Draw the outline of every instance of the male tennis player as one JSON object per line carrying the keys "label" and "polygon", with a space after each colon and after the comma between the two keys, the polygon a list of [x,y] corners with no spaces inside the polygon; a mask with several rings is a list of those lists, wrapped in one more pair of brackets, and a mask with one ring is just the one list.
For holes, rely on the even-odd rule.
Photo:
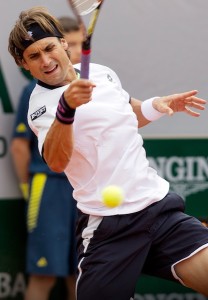
{"label": "male tennis player", "polygon": [[[77,300],[99,300],[127,300],[132,299],[139,274],[144,273],[179,282],[208,297],[208,230],[196,219],[184,213],[184,202],[177,194],[169,193],[169,183],[158,175],[149,165],[144,151],[142,138],[137,129],[166,114],[171,115],[177,112],[183,112],[195,117],[200,115],[191,108],[203,110],[206,101],[197,97],[197,91],[193,91],[140,101],[133,98],[124,90],[117,75],[107,67],[94,64],[90,65],[90,80],[77,79],[75,71],[66,52],[67,44],[55,18],[42,8],[32,8],[26,12],[22,12],[10,35],[9,42],[9,50],[17,63],[31,72],[38,82],[31,96],[28,120],[39,141],[39,149],[50,168],[58,172],[64,171],[73,187],[79,213],[79,220],[77,231],[79,262],[77,284]],[[111,184],[119,185],[124,190],[125,200],[122,205],[109,209],[101,202],[101,190]]]}

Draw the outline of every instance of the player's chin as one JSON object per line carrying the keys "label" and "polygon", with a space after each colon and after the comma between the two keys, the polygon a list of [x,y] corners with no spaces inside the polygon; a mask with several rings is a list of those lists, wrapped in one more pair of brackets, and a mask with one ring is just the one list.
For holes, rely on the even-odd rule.
{"label": "player's chin", "polygon": [[42,81],[47,84],[50,85],[55,85],[53,86],[59,85],[62,81],[62,77],[60,73],[61,72],[53,72],[49,73],[45,73],[43,77],[43,80]]}

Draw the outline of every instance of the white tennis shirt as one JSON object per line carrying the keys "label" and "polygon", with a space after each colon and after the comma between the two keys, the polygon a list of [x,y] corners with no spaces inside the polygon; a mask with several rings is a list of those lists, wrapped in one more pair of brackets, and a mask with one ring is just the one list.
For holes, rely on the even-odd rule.
{"label": "white tennis shirt", "polygon": [[[74,133],[74,148],[70,162],[66,168],[65,172],[74,189],[74,197],[77,201],[77,205],[80,210],[87,214],[104,216],[118,214],[123,214],[132,213],[143,209],[149,205],[162,199],[168,193],[169,187],[169,183],[160,177],[155,170],[150,167],[143,146],[143,141],[141,136],[138,132],[137,121],[136,117],[129,102],[129,94],[123,90],[120,81],[115,72],[108,68],[97,64],[90,64],[90,78],[96,85],[93,91],[92,101],[77,108],[73,125]],[[37,84],[31,96],[28,115],[28,120],[31,128],[38,137],[40,154],[47,133],[55,117],[56,109],[61,95],[68,86],[52,89],[52,90]],[[116,185],[121,187],[124,191],[125,199],[122,205],[115,208],[107,208],[101,201],[101,190],[108,185]],[[74,67],[79,68],[79,64]]]}

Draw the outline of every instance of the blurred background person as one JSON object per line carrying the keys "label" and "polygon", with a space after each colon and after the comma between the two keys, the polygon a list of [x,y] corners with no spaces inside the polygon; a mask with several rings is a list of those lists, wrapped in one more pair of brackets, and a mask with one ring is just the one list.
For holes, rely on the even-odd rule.
{"label": "blurred background person", "polygon": [[[23,89],[18,106],[11,145],[11,153],[22,194],[27,203],[27,227],[26,272],[28,275],[28,282],[25,294],[25,300],[45,300],[49,299],[50,293],[55,284],[58,277],[64,277],[66,283],[67,299],[75,300],[75,273],[77,265],[75,245],[75,236],[76,204],[72,194],[73,190],[64,173],[55,173],[51,171],[43,161],[38,150],[37,138],[29,128],[27,120],[27,114],[30,95],[36,83],[34,79]],[[70,58],[73,64],[79,63],[81,56],[81,49],[83,38],[83,33],[76,20],[68,17],[61,17],[59,20],[63,28],[64,34],[69,46]]]}
{"label": "blurred background person", "polygon": [[73,64],[76,64],[80,62],[81,57],[82,43],[84,38],[82,29],[80,27],[78,23],[75,19],[63,16],[59,18],[60,23],[61,23],[65,33],[65,38],[68,44],[70,53],[70,59]]}

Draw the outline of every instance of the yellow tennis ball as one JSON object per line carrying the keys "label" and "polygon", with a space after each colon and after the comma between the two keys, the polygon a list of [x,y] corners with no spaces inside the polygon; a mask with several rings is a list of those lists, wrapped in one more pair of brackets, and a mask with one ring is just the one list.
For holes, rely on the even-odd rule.
{"label": "yellow tennis ball", "polygon": [[115,185],[109,185],[103,189],[101,193],[102,193],[102,200],[105,205],[110,208],[113,208],[117,206],[121,205],[122,201],[123,203],[124,195],[123,190],[119,187]]}

